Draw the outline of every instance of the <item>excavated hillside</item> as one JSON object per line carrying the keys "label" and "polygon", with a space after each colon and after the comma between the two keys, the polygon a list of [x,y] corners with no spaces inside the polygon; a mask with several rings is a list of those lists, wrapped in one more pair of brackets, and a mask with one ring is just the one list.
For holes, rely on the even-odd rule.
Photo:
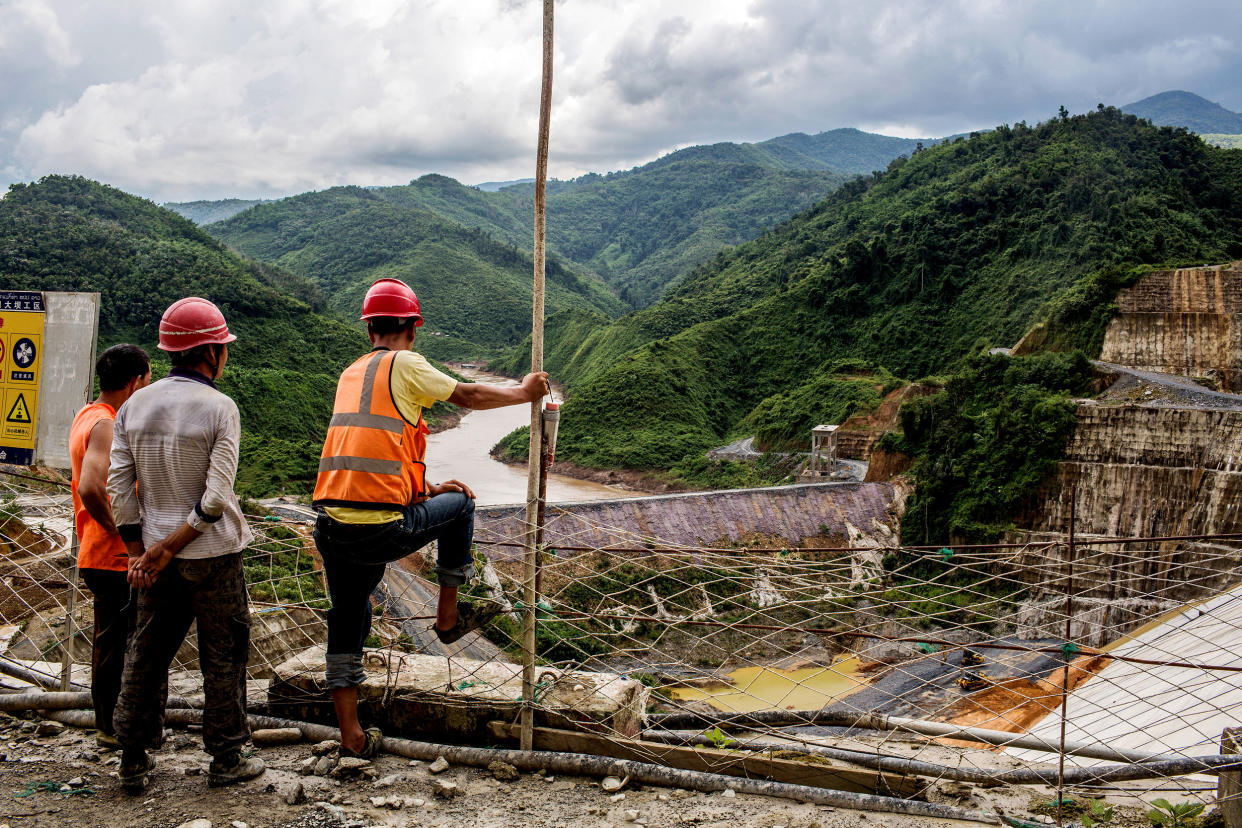
{"label": "excavated hillside", "polygon": [[1226,265],[1161,271],[1148,275],[1136,285],[1123,291],[1117,298],[1119,312],[1108,328],[1101,357],[1103,361],[1146,370],[1207,379],[1223,391],[1242,392],[1242,268],[1242,261]]}
{"label": "excavated hillside", "polygon": [[[1072,526],[1080,539],[1216,535],[1242,532],[1242,394],[1242,366],[1242,326],[1242,263],[1152,272],[1117,297],[1118,313],[1107,329],[1099,367],[1116,378],[1100,399],[1078,401],[1076,426],[1053,478],[1045,484],[1029,510],[1019,519],[1020,537],[1036,540],[1064,539]],[[1074,570],[1074,613],[1083,638],[1100,644],[1174,606],[1220,592],[1237,582],[1242,553],[1235,540],[1202,539],[1093,546],[1093,563]],[[1032,595],[1019,621],[1034,634],[1051,634],[1064,623],[1065,595]],[[1054,547],[1027,554],[1040,558],[1040,565],[1067,572],[1066,547]]]}

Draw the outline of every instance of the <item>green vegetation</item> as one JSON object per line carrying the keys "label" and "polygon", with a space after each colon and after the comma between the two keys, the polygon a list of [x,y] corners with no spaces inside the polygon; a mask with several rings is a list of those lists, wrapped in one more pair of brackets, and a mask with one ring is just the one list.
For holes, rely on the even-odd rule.
{"label": "green vegetation", "polygon": [[948,379],[939,393],[909,401],[901,408],[902,438],[896,449],[917,458],[913,470],[918,486],[909,499],[902,529],[905,542],[919,544],[944,541],[981,542],[995,541],[1057,463],[1076,420],[1071,396],[1086,394],[1094,375],[1091,364],[1080,351],[1069,354],[1046,353],[1027,358],[1013,359],[1001,356],[981,356],[966,363],[957,374]]}
{"label": "green vegetation", "polygon": [[[260,205],[210,229],[235,248],[312,280],[328,298],[328,306],[342,318],[355,319],[365,291],[376,278],[388,276],[404,279],[418,291],[427,325],[420,332],[420,349],[430,356],[442,357],[440,335],[447,336],[454,355],[462,352],[452,339],[472,344],[472,356],[485,356],[520,339],[530,328],[532,263],[528,253],[494,239],[481,229],[461,226],[438,215],[358,187],[340,187]],[[547,303],[549,309],[592,308],[614,315],[623,304],[593,275],[552,258],[547,265]]]}
{"label": "green vegetation", "polygon": [[1023,354],[1041,351],[1067,352],[1077,350],[1094,355],[1100,354],[1108,325],[1118,310],[1115,300],[1120,291],[1135,284],[1142,276],[1155,269],[1150,266],[1110,265],[1086,276],[1057,294],[1040,313],[1037,322],[1025,336],[1020,350]]}
{"label": "green vegetation", "polygon": [[1153,808],[1148,811],[1146,816],[1153,826],[1168,826],[1168,828],[1197,828],[1201,823],[1199,817],[1206,808],[1202,803],[1183,803],[1173,804],[1162,798],[1152,800]]}
{"label": "green vegetation", "polygon": [[276,603],[287,602],[316,609],[327,609],[330,605],[321,575],[315,571],[314,559],[303,548],[304,540],[288,527],[274,525],[263,528],[262,535],[243,552],[243,566],[250,596],[255,600]]}
{"label": "green vegetation", "polygon": [[[341,313],[352,313],[367,283],[376,276],[394,274],[409,281],[425,300],[430,327],[484,346],[511,345],[529,329],[531,264],[528,253],[533,231],[533,186],[517,185],[489,193],[440,175],[427,175],[401,187],[375,188],[340,187],[265,204],[210,227],[212,232],[247,254],[276,263],[319,284]],[[676,278],[723,247],[749,239],[826,195],[846,178],[842,173],[747,158],[673,160],[666,159],[626,172],[549,183],[549,312],[591,308],[612,318],[627,307],[649,304]]]}
{"label": "green vegetation", "polygon": [[818,424],[840,423],[858,411],[869,411],[875,408],[886,394],[902,384],[884,369],[873,369],[859,361],[845,361],[817,368],[807,381],[787,391],[776,393],[757,405],[735,428],[735,433],[756,435],[755,447],[763,451],[781,450],[807,450],[810,430]]}
{"label": "green vegetation", "polygon": [[[1210,146],[1183,130],[1157,128],[1113,108],[1086,115],[1058,118],[1035,127],[1020,124],[945,143],[893,162],[887,172],[847,184],[819,204],[758,239],[722,253],[679,282],[660,303],[575,339],[570,357],[561,376],[571,387],[560,430],[558,456],[584,466],[668,469],[760,423],[765,413],[781,415],[769,437],[775,445],[796,439],[798,430],[839,413],[815,406],[865,404],[839,377],[823,377],[838,360],[862,360],[905,379],[947,373],[990,346],[1012,346],[1041,315],[1056,324],[1059,347],[1092,347],[1113,299],[1108,290],[1134,276],[1133,265],[1232,260],[1242,255],[1242,155]],[[1071,384],[1013,381],[1004,408],[987,416],[1030,432],[1035,444],[1056,452]],[[917,535],[940,540],[946,531],[987,534],[1039,477],[1024,471],[986,515],[980,502]],[[1027,468],[1016,454],[1008,468]]]}

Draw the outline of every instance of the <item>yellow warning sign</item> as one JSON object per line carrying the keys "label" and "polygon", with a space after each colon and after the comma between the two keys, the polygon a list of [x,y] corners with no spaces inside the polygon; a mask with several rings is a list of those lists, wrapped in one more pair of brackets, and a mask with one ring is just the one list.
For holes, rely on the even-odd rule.
{"label": "yellow warning sign", "polygon": [[15,401],[6,418],[6,422],[30,424],[32,421],[24,395],[25,394],[19,393]]}
{"label": "yellow warning sign", "polygon": [[45,318],[43,293],[34,291],[0,291],[0,409],[5,415],[0,424],[0,463],[31,465],[34,454]]}

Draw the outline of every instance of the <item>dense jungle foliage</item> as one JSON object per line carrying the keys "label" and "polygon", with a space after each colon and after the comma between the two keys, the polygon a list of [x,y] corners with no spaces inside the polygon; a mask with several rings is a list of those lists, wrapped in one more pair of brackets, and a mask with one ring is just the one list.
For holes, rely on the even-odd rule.
{"label": "dense jungle foliage", "polygon": [[101,296],[100,349],[126,340],[141,345],[153,356],[156,377],[166,374],[168,360],[156,348],[159,317],[171,302],[188,295],[202,295],[219,304],[238,340],[230,348],[229,364],[219,386],[238,403],[244,429],[237,490],[256,497],[286,490],[307,491],[314,477],[339,371],[369,347],[361,324],[345,323],[311,310],[324,304],[315,287],[286,271],[241,257],[189,221],[150,202],[80,177],[49,176],[33,184],[13,186],[0,202],[0,288],[99,292]]}
{"label": "dense jungle foliage", "polygon": [[1157,128],[1110,107],[1087,115],[1058,118],[1032,128],[1022,123],[936,146],[892,163],[887,172],[847,184],[818,205],[754,241],[726,251],[681,281],[660,303],[585,334],[580,327],[564,326],[575,342],[549,344],[549,351],[569,356],[559,375],[571,388],[560,431],[558,456],[586,466],[668,469],[687,457],[740,435],[740,424],[762,404],[782,418],[768,427],[792,434],[814,417],[808,408],[823,392],[806,394],[794,405],[795,391],[838,359],[861,359],[908,379],[946,372],[989,346],[1011,346],[1040,316],[1066,321],[1063,346],[1097,349],[1101,318],[1106,324],[1111,287],[1129,276],[1109,266],[1224,261],[1242,257],[1242,154],[1209,146],[1185,130]]}
{"label": "dense jungle foliage", "polygon": [[918,485],[908,501],[901,529],[906,543],[985,542],[996,540],[1050,471],[1054,470],[1076,422],[1074,396],[1086,395],[1095,377],[1090,361],[1079,350],[1068,354],[1044,353],[1024,359],[984,355],[969,360],[944,382],[941,392],[909,401],[900,408],[902,431],[884,447],[916,457],[913,473]]}
{"label": "dense jungle foliage", "polygon": [[[365,291],[376,278],[390,276],[405,280],[418,290],[426,322],[420,345],[429,356],[444,357],[459,355],[465,342],[465,356],[482,356],[515,342],[530,328],[532,262],[528,253],[494,239],[478,228],[464,227],[425,209],[403,205],[360,187],[340,187],[260,205],[211,228],[227,243],[250,256],[274,263],[313,281],[328,298],[328,308],[343,318],[356,318]],[[553,311],[571,308],[596,309],[615,315],[623,304],[593,275],[554,259],[547,264],[547,307]]]}

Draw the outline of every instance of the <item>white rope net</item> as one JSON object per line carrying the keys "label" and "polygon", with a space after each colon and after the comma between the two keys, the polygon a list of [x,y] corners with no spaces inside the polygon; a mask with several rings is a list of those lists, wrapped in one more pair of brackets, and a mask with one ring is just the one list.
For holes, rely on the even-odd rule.
{"label": "white rope net", "polygon": [[[1141,805],[1159,797],[1175,801],[1215,803],[1225,730],[1242,721],[1242,581],[1242,538],[1111,539],[1041,536],[990,547],[847,546],[827,536],[802,547],[705,548],[672,544],[549,505],[538,576],[536,748],[590,752],[738,775],[782,777],[797,762],[801,781],[887,795],[918,796],[940,781],[969,805],[976,786],[1027,785],[1048,813],[1066,822],[1094,799]],[[447,648],[429,632],[435,608],[434,551],[393,564],[377,592],[362,698],[364,713],[395,736],[494,744],[513,738],[521,704],[521,593],[523,538],[481,526],[476,533],[476,578],[465,594],[504,602],[513,612]],[[92,596],[76,591],[72,625],[66,622],[74,568],[68,545],[72,512],[64,483],[2,475],[0,481],[0,682],[5,688],[60,687],[66,643],[74,684],[89,685]],[[309,522],[275,515],[251,516],[256,539],[244,557],[252,607],[251,702],[279,715],[332,722],[323,674],[327,593]],[[173,694],[195,695],[196,653],[192,633],[173,665]]]}

